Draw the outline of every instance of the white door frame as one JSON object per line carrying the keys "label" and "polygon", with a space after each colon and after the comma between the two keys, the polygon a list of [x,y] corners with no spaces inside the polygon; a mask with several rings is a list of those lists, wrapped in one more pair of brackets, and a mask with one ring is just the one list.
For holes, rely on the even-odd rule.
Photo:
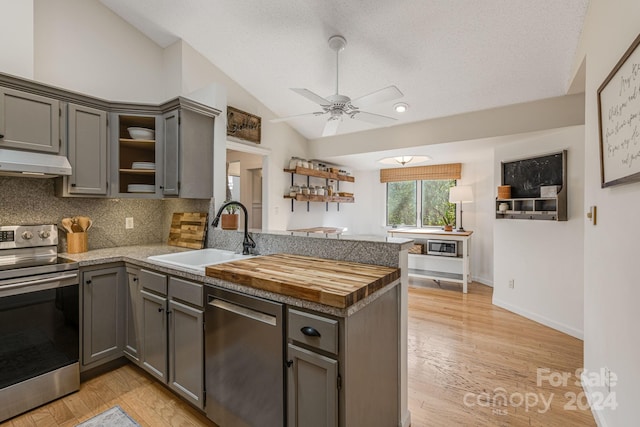
{"label": "white door frame", "polygon": [[268,166],[271,153],[271,149],[248,144],[227,139],[226,142],[226,149],[228,149],[262,156],[262,215],[262,225],[263,229],[268,226],[269,202],[267,189],[269,188],[269,171]]}

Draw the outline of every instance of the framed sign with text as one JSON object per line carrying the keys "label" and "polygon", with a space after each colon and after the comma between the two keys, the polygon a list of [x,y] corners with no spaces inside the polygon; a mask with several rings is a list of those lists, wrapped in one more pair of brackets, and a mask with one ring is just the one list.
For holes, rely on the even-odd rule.
{"label": "framed sign with text", "polygon": [[598,90],[598,104],[600,143],[601,186],[604,187],[640,181],[640,51],[638,47],[640,40],[640,34],[634,41],[607,77]]}
{"label": "framed sign with text", "polygon": [[230,106],[227,106],[227,135],[258,144],[261,142],[261,118],[246,112],[242,111]]}

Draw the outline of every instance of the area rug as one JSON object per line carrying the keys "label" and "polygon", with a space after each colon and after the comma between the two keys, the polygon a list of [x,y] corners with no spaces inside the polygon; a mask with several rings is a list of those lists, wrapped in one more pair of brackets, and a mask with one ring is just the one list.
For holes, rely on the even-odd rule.
{"label": "area rug", "polygon": [[78,425],[75,427],[140,427],[140,425],[135,421],[118,406],[117,405]]}

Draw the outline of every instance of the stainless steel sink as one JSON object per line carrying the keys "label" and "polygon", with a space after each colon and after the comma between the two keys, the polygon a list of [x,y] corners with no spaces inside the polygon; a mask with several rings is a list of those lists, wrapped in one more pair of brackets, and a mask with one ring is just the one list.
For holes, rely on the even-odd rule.
{"label": "stainless steel sink", "polygon": [[148,260],[167,265],[179,267],[204,273],[206,266],[211,265],[234,261],[251,257],[253,255],[244,255],[230,251],[212,248],[160,255],[148,256]]}

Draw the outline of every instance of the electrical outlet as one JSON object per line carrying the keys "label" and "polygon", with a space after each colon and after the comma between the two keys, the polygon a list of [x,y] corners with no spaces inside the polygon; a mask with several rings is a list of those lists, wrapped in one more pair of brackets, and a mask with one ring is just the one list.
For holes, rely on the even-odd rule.
{"label": "electrical outlet", "polygon": [[515,283],[514,279],[510,279],[508,284],[509,288],[514,289],[514,281]]}
{"label": "electrical outlet", "polygon": [[134,228],[134,224],[133,217],[126,217],[125,220],[125,229],[132,229]]}

